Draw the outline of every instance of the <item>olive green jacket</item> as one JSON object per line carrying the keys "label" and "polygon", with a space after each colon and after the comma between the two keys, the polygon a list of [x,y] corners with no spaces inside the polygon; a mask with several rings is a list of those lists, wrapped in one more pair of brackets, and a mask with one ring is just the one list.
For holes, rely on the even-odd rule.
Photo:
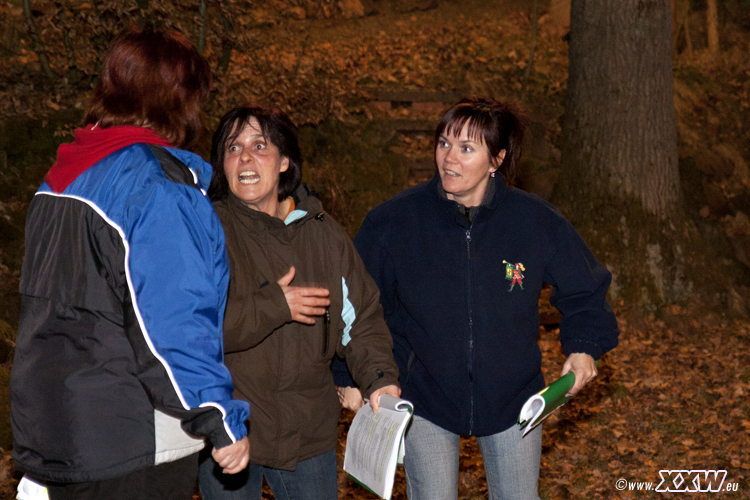
{"label": "olive green jacket", "polygon": [[[294,470],[298,462],[333,450],[337,442],[340,407],[330,367],[335,354],[345,359],[355,381],[367,396],[377,388],[398,383],[398,369],[392,355],[392,340],[383,317],[378,288],[367,272],[351,240],[341,226],[323,211],[319,200],[302,185],[294,194],[296,208],[284,221],[247,207],[231,193],[227,200],[215,202],[215,208],[224,228],[230,265],[230,286],[224,324],[225,362],[233,376],[236,397],[251,402],[250,443],[251,463],[279,469]],[[326,316],[317,318],[315,326],[293,322],[285,297],[277,281],[289,271],[291,265],[297,271],[291,286],[319,286],[329,288],[331,303]]]}

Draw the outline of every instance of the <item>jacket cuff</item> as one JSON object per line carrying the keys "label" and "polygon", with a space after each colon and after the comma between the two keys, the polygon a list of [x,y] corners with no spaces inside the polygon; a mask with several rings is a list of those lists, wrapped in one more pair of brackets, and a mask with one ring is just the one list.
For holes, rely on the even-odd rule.
{"label": "jacket cuff", "polygon": [[584,353],[590,355],[597,361],[603,353],[603,351],[599,345],[595,342],[583,339],[572,339],[563,343],[563,349],[566,355],[569,356],[574,353]]}
{"label": "jacket cuff", "polygon": [[189,418],[183,418],[181,425],[184,431],[193,436],[205,436],[217,449],[232,444],[232,440],[224,428],[224,423],[221,412],[217,408],[207,407],[208,408],[194,410]]}
{"label": "jacket cuff", "polygon": [[209,436],[209,440],[215,449],[220,449],[233,444],[231,439],[226,432],[222,431],[217,431]]}
{"label": "jacket cuff", "polygon": [[369,398],[372,393],[381,388],[390,385],[394,385],[398,386],[398,377],[387,370],[383,370],[379,368],[372,373],[368,373],[368,375],[360,386],[363,393],[364,397]]}

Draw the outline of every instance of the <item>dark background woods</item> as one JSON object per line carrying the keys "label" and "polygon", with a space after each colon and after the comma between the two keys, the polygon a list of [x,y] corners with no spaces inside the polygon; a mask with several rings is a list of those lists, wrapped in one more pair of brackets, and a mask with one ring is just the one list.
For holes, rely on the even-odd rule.
{"label": "dark background woods", "polygon": [[[111,37],[127,24],[149,21],[179,28],[199,44],[215,69],[214,91],[205,118],[209,130],[228,107],[250,100],[278,106],[290,113],[301,128],[305,179],[319,192],[327,209],[354,234],[367,209],[432,173],[430,132],[442,109],[462,95],[479,94],[520,100],[532,113],[532,135],[525,147],[520,185],[561,207],[616,278],[610,294],[624,330],[619,348],[605,358],[599,379],[546,426],[541,487],[543,498],[635,498],[638,494],[614,490],[617,478],[658,482],[658,469],[725,469],[743,492],[724,496],[739,499],[750,489],[748,452],[750,371],[748,326],[750,267],[750,1],[637,0],[572,2],[561,0],[514,1],[346,0],[201,1],[197,0],[11,1],[0,5],[0,223],[0,366],[0,392],[6,390],[18,313],[17,285],[23,251],[23,225],[27,203],[53,160],[58,143],[70,140],[95,81],[102,53]],[[477,498],[483,491],[480,457],[472,441],[464,443],[460,497]],[[555,337],[555,317],[550,313],[540,334],[549,379],[563,363]],[[341,478],[342,498],[370,498]],[[0,447],[10,449],[7,425],[0,422]],[[197,151],[206,155],[210,138],[207,134]]]}

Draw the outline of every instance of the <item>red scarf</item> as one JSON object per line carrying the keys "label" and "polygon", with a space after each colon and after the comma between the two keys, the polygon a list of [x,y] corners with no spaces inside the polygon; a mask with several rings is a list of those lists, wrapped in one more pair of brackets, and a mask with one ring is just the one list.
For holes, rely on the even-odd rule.
{"label": "red scarf", "polygon": [[171,144],[151,130],[146,128],[127,125],[102,128],[89,124],[83,129],[76,129],[73,142],[60,145],[58,149],[56,162],[47,173],[44,180],[54,192],[59,193],[63,191],[80,175],[99,161],[114,152],[127,146],[138,143],[153,144],[163,146],[171,146]]}

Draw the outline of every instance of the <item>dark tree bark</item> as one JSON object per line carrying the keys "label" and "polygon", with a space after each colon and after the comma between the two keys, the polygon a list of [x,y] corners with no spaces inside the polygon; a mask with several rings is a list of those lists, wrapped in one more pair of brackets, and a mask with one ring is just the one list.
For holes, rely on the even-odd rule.
{"label": "dark tree bark", "polygon": [[685,261],[690,238],[698,235],[684,215],[679,184],[676,125],[673,97],[673,80],[670,0],[573,0],[571,12],[570,56],[568,92],[563,130],[562,170],[552,200],[566,213],[598,255],[611,269],[615,278],[611,292],[618,298],[653,305],[684,300],[691,293],[693,284],[686,276]]}
{"label": "dark tree bark", "polygon": [[662,218],[668,216],[679,200],[679,181],[677,163],[676,121],[673,103],[673,84],[671,38],[671,17],[669,0],[574,1],[572,5],[569,78],[564,131],[564,164],[576,166],[579,191],[589,189],[592,195],[602,193],[620,198],[633,197],[649,212]]}

